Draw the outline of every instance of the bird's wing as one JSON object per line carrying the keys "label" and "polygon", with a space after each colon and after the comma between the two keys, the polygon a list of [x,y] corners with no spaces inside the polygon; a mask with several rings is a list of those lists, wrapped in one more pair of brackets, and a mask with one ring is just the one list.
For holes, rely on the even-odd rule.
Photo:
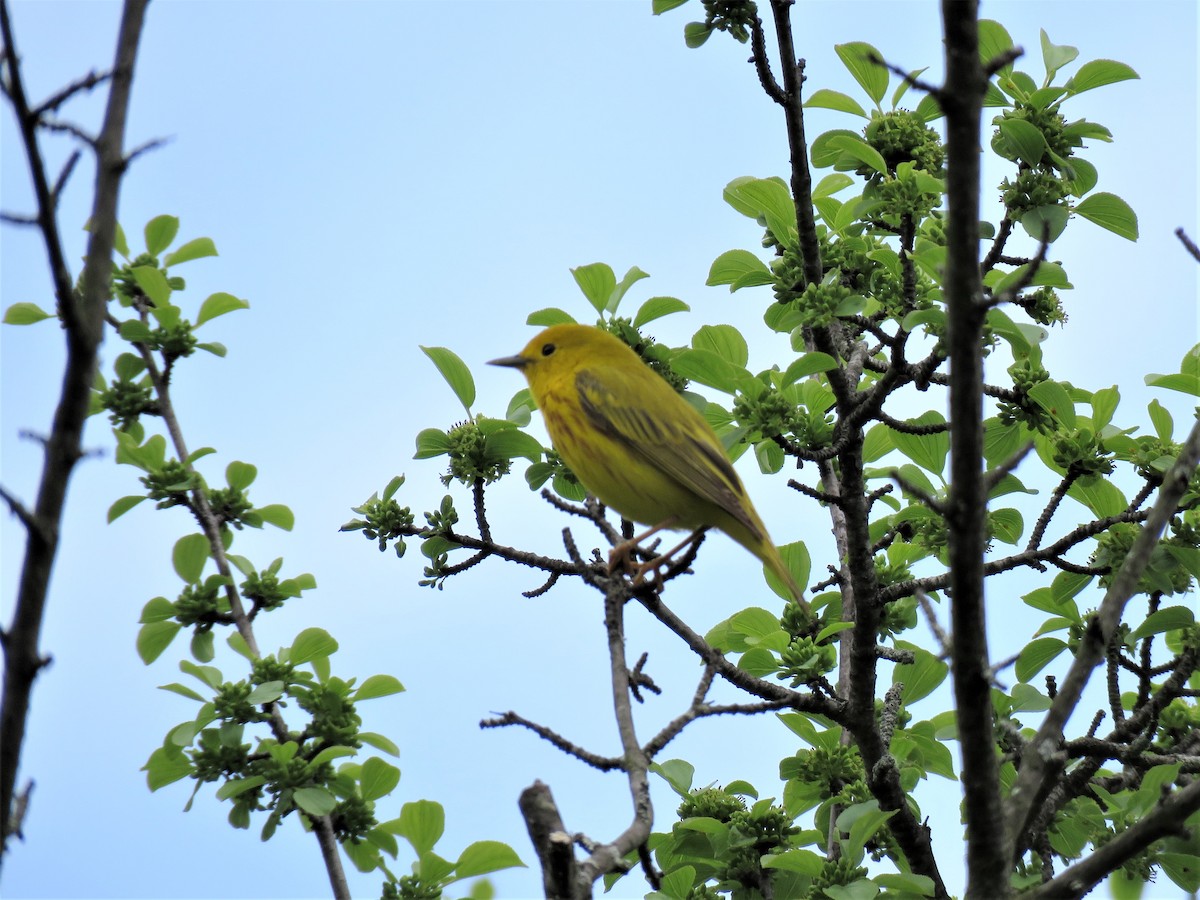
{"label": "bird's wing", "polygon": [[761,527],[754,521],[742,499],[744,489],[723,448],[715,441],[700,414],[663,382],[660,387],[671,393],[665,400],[673,404],[678,400],[680,425],[674,425],[657,417],[646,408],[646,395],[656,393],[660,386],[649,379],[662,380],[648,369],[644,378],[607,368],[602,381],[594,372],[584,369],[577,373],[575,382],[582,408],[590,423],[606,435],[614,439],[701,498],[717,505],[755,535],[761,535]]}

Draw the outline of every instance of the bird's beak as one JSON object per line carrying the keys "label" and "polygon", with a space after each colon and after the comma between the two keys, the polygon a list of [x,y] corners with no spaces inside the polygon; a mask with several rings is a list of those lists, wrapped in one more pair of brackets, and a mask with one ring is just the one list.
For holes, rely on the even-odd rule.
{"label": "bird's beak", "polygon": [[529,364],[530,360],[524,356],[518,355],[490,360],[487,364],[492,365],[510,367],[522,369]]}

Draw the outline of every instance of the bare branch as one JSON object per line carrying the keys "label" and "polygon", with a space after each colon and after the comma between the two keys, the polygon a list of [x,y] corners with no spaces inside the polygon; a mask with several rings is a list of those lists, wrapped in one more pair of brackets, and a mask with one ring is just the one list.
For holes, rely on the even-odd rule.
{"label": "bare branch", "polygon": [[58,108],[78,93],[89,91],[111,79],[113,73],[109,71],[99,73],[94,70],[86,75],[72,82],[53,94],[30,112],[35,118],[40,119],[48,112],[56,112]]}

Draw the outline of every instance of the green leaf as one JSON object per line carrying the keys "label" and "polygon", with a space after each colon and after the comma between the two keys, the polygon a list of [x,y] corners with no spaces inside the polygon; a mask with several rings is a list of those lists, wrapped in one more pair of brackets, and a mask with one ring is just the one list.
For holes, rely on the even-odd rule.
{"label": "green leaf", "polygon": [[229,487],[237,491],[243,491],[253,483],[257,475],[257,469],[255,465],[233,460],[226,468],[226,479]]}
{"label": "green leaf", "polygon": [[1049,663],[1063,652],[1068,649],[1067,643],[1057,638],[1043,637],[1031,641],[1021,652],[1015,666],[1015,673],[1019,681],[1028,682]]}
{"label": "green leaf", "polygon": [[1034,400],[1067,429],[1072,429],[1076,427],[1076,416],[1073,402],[1066,389],[1061,383],[1047,380],[1033,385],[1028,391],[1029,397]]}
{"label": "green leaf", "polygon": [[[944,471],[946,459],[949,451],[949,431],[943,431],[926,435],[911,434],[894,430],[890,436],[895,448],[926,470],[939,475]],[[931,409],[914,419],[906,420],[910,424],[919,426],[944,424],[946,420],[942,414]]]}
{"label": "green leaf", "polygon": [[854,183],[851,177],[843,173],[836,172],[824,176],[814,189],[812,195],[814,199],[820,199],[832,196]]}
{"label": "green leaf", "polygon": [[205,702],[205,697],[194,690],[178,683],[172,683],[165,685],[160,685],[159,689],[170,692],[175,693],[179,695],[202,703]]}
{"label": "green leaf", "polygon": [[731,292],[741,286],[772,283],[774,277],[767,265],[754,254],[746,250],[736,249],[725,252],[714,260],[705,283],[710,286],[723,285],[730,285]]}
{"label": "green leaf", "polygon": [[730,394],[736,393],[744,377],[749,377],[745,370],[738,368],[710,350],[700,350],[690,349],[683,351],[671,360],[672,368],[679,374],[688,379]]}
{"label": "green leaf", "polygon": [[172,558],[175,571],[184,581],[190,584],[197,583],[210,554],[211,549],[207,538],[200,534],[190,534],[179,539],[174,546]]}
{"label": "green leaf", "polygon": [[1068,82],[1067,87],[1071,92],[1076,94],[1109,84],[1141,77],[1132,68],[1125,64],[1114,60],[1101,59],[1085,62]]}
{"label": "green leaf", "polygon": [[1148,404],[1148,412],[1158,437],[1163,441],[1168,442],[1172,440],[1174,429],[1172,415],[1155,399]]}
{"label": "green leaf", "polygon": [[473,877],[508,868],[525,867],[525,865],[511,847],[501,842],[488,840],[473,842],[460,855],[455,865],[455,879]]}
{"label": "green leaf", "polygon": [[393,741],[382,735],[371,732],[359,732],[357,736],[362,742],[377,749],[396,757],[400,756],[400,749]]}
{"label": "green leaf", "polygon": [[486,436],[485,445],[489,456],[510,459],[521,457],[535,463],[541,460],[543,452],[542,443],[532,436],[515,428],[509,428]]}
{"label": "green leaf", "polygon": [[405,838],[413,848],[419,857],[430,852],[444,832],[444,811],[441,804],[425,799],[404,804],[399,818],[390,823],[393,827],[388,829]]}
{"label": "green leaf", "polygon": [[1112,482],[1101,476],[1077,479],[1068,490],[1068,496],[1079,501],[1098,517],[1103,518],[1120,514],[1128,504],[1122,492]]}
{"label": "green leaf", "polygon": [[872,61],[872,57],[882,60],[882,55],[870,44],[863,42],[851,42],[845,44],[835,45],[835,51],[853,77],[878,107],[887,91],[889,79],[888,71],[881,65]]}
{"label": "green leaf", "polygon": [[[787,544],[779,546],[778,549],[786,567],[802,590],[806,588],[811,569],[811,560],[806,545],[801,540]],[[791,599],[791,593],[770,568],[765,566],[763,570],[768,584],[777,595],[783,599],[787,600]]]}
{"label": "green leaf", "polygon": [[545,327],[560,324],[575,324],[576,320],[568,313],[561,309],[552,307],[542,309],[532,313],[527,317],[526,324]]}
{"label": "green leaf", "polygon": [[998,128],[1009,148],[1023,161],[1032,166],[1039,164],[1047,149],[1046,138],[1037,127],[1022,119],[1013,119],[1003,118],[999,123]]}
{"label": "green leaf", "polygon": [[194,631],[190,644],[191,655],[198,661],[204,663],[211,662],[215,656],[214,643],[214,633],[210,630]]}
{"label": "green leaf", "polygon": [[1119,389],[1115,385],[1109,388],[1101,389],[1094,392],[1091,398],[1092,414],[1092,424],[1094,431],[1100,432],[1110,423],[1113,415],[1119,403],[1120,398]]}
{"label": "green leaf", "polygon": [[817,89],[803,103],[804,108],[825,108],[849,113],[868,118],[867,113],[857,101],[843,93],[828,89]]}
{"label": "green leaf", "polygon": [[373,801],[388,795],[397,785],[400,778],[400,769],[376,757],[371,757],[362,764],[360,783],[360,794],[363,800]]}
{"label": "green leaf", "polygon": [[680,6],[687,2],[687,0],[653,0],[652,5],[652,15],[658,15]]}
{"label": "green leaf", "polygon": [[1023,531],[1023,518],[1018,510],[1011,508],[1004,508],[993,511],[988,514],[988,520],[994,535],[997,539],[1005,543],[1015,545],[1019,540]]}
{"label": "green leaf", "polygon": [[34,303],[28,302],[18,302],[7,308],[2,323],[13,325],[29,325],[55,316],[46,312]]}
{"label": "green leaf", "polygon": [[295,519],[294,514],[288,506],[281,504],[271,504],[261,507],[257,507],[253,511],[264,523],[272,525],[284,531],[290,531],[294,528]]}
{"label": "green leaf", "polygon": [[328,657],[338,650],[338,642],[323,629],[312,627],[302,631],[295,639],[288,655],[288,661],[294,666]]}
{"label": "green leaf", "polygon": [[159,215],[145,225],[144,234],[147,252],[152,256],[157,256],[173,242],[177,234],[179,226],[179,218],[167,215]]}
{"label": "green leaf", "polygon": [[200,307],[195,324],[195,328],[207,321],[236,310],[249,308],[249,302],[223,292],[217,292],[209,296]]}
{"label": "green leaf", "polygon": [[606,305],[606,310],[611,313],[615,312],[624,296],[633,284],[650,276],[635,265],[626,272],[621,280],[615,286]]}
{"label": "green leaf", "polygon": [[874,426],[867,432],[863,445],[863,462],[875,462],[895,447],[892,438],[893,432],[885,425],[879,424]]}
{"label": "green leaf", "polygon": [[685,760],[675,759],[659,763],[651,763],[650,770],[666,780],[669,785],[681,796],[688,797],[691,791],[695,772],[694,766]]}
{"label": "green leaf", "polygon": [[357,689],[351,698],[356,702],[396,694],[405,690],[401,682],[392,675],[384,674],[378,674],[368,677]]}
{"label": "green leaf", "polygon": [[685,43],[687,47],[694,49],[703,45],[711,35],[711,29],[702,23],[696,22],[692,22],[685,25],[684,30]]}
{"label": "green leaf", "polygon": [[1051,42],[1045,30],[1041,29],[1040,33],[1041,47],[1046,75],[1045,84],[1050,84],[1058,70],[1072,62],[1078,57],[1078,51],[1076,47],[1065,45],[1056,45]]}
{"label": "green leaf", "polygon": [[1190,609],[1180,606],[1175,606],[1157,610],[1148,616],[1129,636],[1129,640],[1134,641],[1153,635],[1181,629],[1188,628],[1195,624],[1195,617]]}
{"label": "green leaf", "polygon": [[1066,207],[1056,204],[1051,204],[1030,209],[1020,214],[1018,221],[1024,231],[1032,238],[1039,241],[1044,239],[1051,243],[1055,241],[1063,234],[1070,217],[1070,211]]}
{"label": "green leaf", "polygon": [[152,792],[192,774],[194,770],[190,761],[180,748],[163,746],[157,749],[152,753],[143,769],[147,774],[147,785]]}
{"label": "green leaf", "polygon": [[615,274],[610,266],[605,263],[598,262],[570,269],[577,284],[597,313],[603,314],[617,284]]}
{"label": "green leaf", "polygon": [[164,258],[163,263],[168,268],[175,265],[201,258],[217,256],[218,252],[212,239],[205,237],[200,237],[185,243]]}
{"label": "green leaf", "polygon": [[455,353],[444,347],[427,347],[421,346],[422,350],[432,361],[464,407],[468,414],[476,396],[475,384],[470,371],[466,365]]}
{"label": "green leaf", "polygon": [[693,335],[691,343],[693,349],[712,352],[736,367],[744,368],[748,362],[749,354],[746,340],[735,327],[728,325],[705,325]]}
{"label": "green leaf", "polygon": [[422,430],[417,436],[416,441],[417,452],[413,455],[415,459],[425,459],[448,453],[452,447],[449,435],[443,430],[430,428]]}
{"label": "green leaf", "polygon": [[172,290],[164,274],[155,267],[142,265],[133,267],[131,272],[137,285],[151,300],[157,309],[168,306]]}
{"label": "green leaf", "polygon": [[337,798],[323,787],[305,787],[297,789],[293,792],[293,799],[296,805],[305,812],[312,816],[317,817],[328,815],[337,805]]}
{"label": "green leaf", "polygon": [[[1012,38],[1004,27],[999,22],[984,19],[979,21],[978,26],[980,61],[985,64],[989,63],[1014,46]],[[1011,71],[1011,63],[1000,70],[1002,73]]]}
{"label": "green leaf", "polygon": [[759,179],[748,177],[740,177],[729,182],[723,193],[725,200],[738,211],[752,218],[762,219],[775,238],[787,248],[795,249],[797,239],[795,207],[788,187],[779,178]]}
{"label": "green leaf", "polygon": [[803,355],[790,364],[783,374],[781,381],[782,386],[790,385],[801,379],[817,373],[829,371],[837,367],[837,361],[828,354],[818,351],[813,351]]}
{"label": "green leaf", "polygon": [[218,342],[197,343],[197,349],[201,349],[214,355],[222,358],[226,356],[227,350],[225,346]]}
{"label": "green leaf", "polygon": [[650,322],[670,314],[691,310],[690,306],[677,298],[665,296],[657,296],[648,299],[639,308],[632,322],[634,328],[639,328]]}
{"label": "green leaf", "polygon": [[118,518],[148,498],[141,495],[130,495],[121,498],[114,502],[110,507],[107,514],[107,522],[110,524]]}
{"label": "green leaf", "polygon": [[896,666],[893,671],[893,684],[903,683],[902,700],[906,706],[932,693],[945,679],[949,670],[949,666],[928,651],[914,645],[904,644],[905,649],[913,650],[915,657],[914,663]]}
{"label": "green leaf", "polygon": [[136,642],[137,651],[144,664],[148,665],[158,658],[167,648],[181,629],[181,625],[174,621],[154,621],[146,624],[139,630]]}
{"label": "green leaf", "polygon": [[[255,686],[246,698],[247,702],[255,706],[273,702],[282,696],[286,684],[282,681],[269,681]],[[211,631],[203,633],[211,635]]]}
{"label": "green leaf", "polygon": [[1118,235],[1135,242],[1139,236],[1137,215],[1129,205],[1118,196],[1105,192],[1098,192],[1088,196],[1073,208],[1073,212]]}
{"label": "green leaf", "polygon": [[828,141],[828,148],[838,151],[840,157],[850,157],[858,163],[865,165],[877,172],[883,174],[887,174],[887,167],[882,155],[857,135],[838,135]]}

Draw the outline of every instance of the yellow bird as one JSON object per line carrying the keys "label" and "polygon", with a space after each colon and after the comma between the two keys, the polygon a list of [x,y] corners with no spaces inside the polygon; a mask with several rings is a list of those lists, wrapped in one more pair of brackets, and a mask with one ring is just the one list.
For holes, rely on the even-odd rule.
{"label": "yellow bird", "polygon": [[[705,418],[621,340],[592,326],[566,324],[549,327],[533,338],[518,355],[494,360],[490,364],[517,368],[525,375],[555,449],[592,495],[628,519],[654,527],[613,551],[614,561],[639,541],[663,529],[719,528],[751,552],[787,586],[795,600],[803,604],[802,593],[769,536],[714,430]],[[642,569],[640,575],[686,545],[687,541]]]}

